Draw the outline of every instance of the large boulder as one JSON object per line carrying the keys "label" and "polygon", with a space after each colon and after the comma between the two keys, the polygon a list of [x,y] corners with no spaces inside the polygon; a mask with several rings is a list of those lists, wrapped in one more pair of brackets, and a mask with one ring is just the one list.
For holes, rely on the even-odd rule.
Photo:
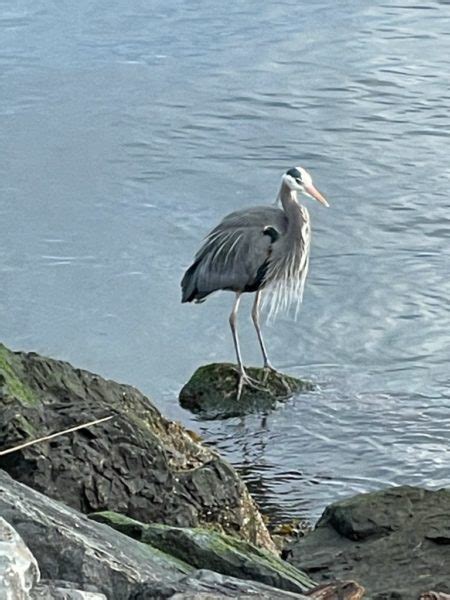
{"label": "large boulder", "polygon": [[264,548],[274,550],[274,546],[256,506],[234,469],[213,451],[197,443],[183,427],[162,417],[150,400],[133,387],[106,380],[89,372],[74,368],[68,363],[42,357],[33,353],[12,352],[0,344],[0,448],[5,448],[111,414],[115,417],[104,423],[25,448],[0,458],[0,466],[18,480],[85,513],[107,510],[117,511],[144,522],[161,522],[176,526],[193,527],[204,525],[233,534]]}
{"label": "large boulder", "polygon": [[305,593],[316,587],[315,582],[292,566],[270,553],[241,540],[209,530],[197,528],[181,528],[158,524],[145,525],[134,520],[115,513],[106,512],[89,515],[92,519],[109,525],[115,529],[173,556],[197,569],[208,569],[226,575],[260,582],[273,587],[300,593]]}
{"label": "large boulder", "polygon": [[[110,600],[163,600],[175,597],[231,598],[244,597],[279,600],[308,600],[305,595],[282,591],[253,581],[245,581],[204,570],[196,570],[188,564],[153,547],[130,538],[103,524],[95,522],[73,509],[53,500],[34,490],[11,479],[4,471],[0,471],[0,513],[10,526],[7,539],[14,544],[14,548],[10,547],[10,564],[16,569],[18,590],[25,589],[27,595],[1,595],[10,600],[104,600],[104,596]],[[39,573],[29,551],[34,557],[44,580],[35,587]],[[26,546],[17,546],[20,535]],[[14,536],[11,527],[19,534]]]}
{"label": "large boulder", "polygon": [[239,379],[239,374],[235,365],[227,363],[212,363],[198,368],[180,392],[179,399],[180,405],[194,413],[200,413],[202,417],[212,419],[239,416],[255,412],[266,412],[274,409],[282,401],[299,392],[313,390],[315,386],[310,382],[271,370],[251,367],[246,368],[247,373],[254,382],[254,386],[244,385],[241,396],[237,398]]}
{"label": "large boulder", "polygon": [[317,580],[325,582],[331,578],[355,579],[365,587],[370,598],[374,600],[416,600],[421,594],[431,590],[441,593],[450,593],[450,490],[431,491],[413,487],[404,486],[356,496],[333,504],[326,509],[313,532],[294,542],[287,559],[298,568],[310,574]]}

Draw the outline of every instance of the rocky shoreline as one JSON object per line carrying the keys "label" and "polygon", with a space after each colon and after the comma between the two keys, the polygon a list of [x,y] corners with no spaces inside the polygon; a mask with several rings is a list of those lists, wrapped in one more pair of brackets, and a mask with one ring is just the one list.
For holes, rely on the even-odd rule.
{"label": "rocky shoreline", "polygon": [[[30,353],[13,352],[0,344],[0,452],[24,442],[110,415],[110,420],[0,456],[0,599],[53,598],[100,600],[254,598],[312,598],[324,600],[371,598],[375,600],[426,598],[444,600],[450,591],[450,491],[433,492],[416,488],[391,488],[372,494],[363,494],[329,507],[311,533],[292,541],[280,557],[261,513],[235,470],[213,450],[203,446],[190,431],[164,418],[150,400],[133,387],[112,382],[63,362]],[[233,412],[233,373],[231,365],[210,365],[197,372],[180,395],[195,410],[223,419]],[[273,408],[288,394],[311,385],[288,377],[254,372],[253,376],[267,384],[269,392],[264,400]],[[254,410],[258,395],[249,391],[244,410]]]}

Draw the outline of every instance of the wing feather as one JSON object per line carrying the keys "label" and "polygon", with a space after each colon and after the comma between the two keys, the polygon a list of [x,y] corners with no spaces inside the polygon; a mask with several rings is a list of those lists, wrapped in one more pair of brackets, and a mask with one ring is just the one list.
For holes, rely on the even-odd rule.
{"label": "wing feather", "polygon": [[186,273],[182,283],[184,301],[201,300],[214,291],[221,289],[237,291],[248,291],[258,284],[263,273],[261,269],[267,262],[274,237],[266,233],[265,228],[270,232],[274,230],[280,235],[284,233],[287,227],[287,220],[283,211],[277,208],[261,206],[235,212],[226,216],[219,225],[208,234],[203,245],[196,254],[194,263]]}

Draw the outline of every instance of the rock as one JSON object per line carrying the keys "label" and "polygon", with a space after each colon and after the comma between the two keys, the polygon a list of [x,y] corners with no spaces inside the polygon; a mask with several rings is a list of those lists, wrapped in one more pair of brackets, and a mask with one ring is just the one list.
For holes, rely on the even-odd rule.
{"label": "rock", "polygon": [[[239,598],[239,600],[309,600],[312,598],[316,598],[313,593],[302,594],[274,589],[263,584],[258,584],[215,573],[210,571],[201,570],[195,572],[195,575],[186,576],[186,578],[179,583],[186,585],[187,591],[178,592],[170,596],[170,600],[216,600],[224,597]],[[340,595],[330,596],[326,600],[360,600],[357,596]],[[345,582],[339,582],[337,589],[337,593],[341,593],[345,586]],[[139,596],[133,600],[148,600],[149,596]]]}
{"label": "rock", "polygon": [[[225,597],[242,600],[309,600],[306,595],[275,589],[266,585],[242,580],[206,570],[199,570],[193,575],[185,577],[180,583],[185,589],[167,597],[171,600],[218,600]],[[150,596],[140,595],[132,600],[149,600]]]}
{"label": "rock", "polygon": [[449,532],[450,490],[431,491],[414,487],[402,486],[366,494],[360,494],[347,500],[336,502],[326,509],[313,532],[295,541],[291,547],[288,560],[297,567],[322,582],[332,579],[355,579],[366,588],[368,596],[374,600],[411,600],[432,589],[436,589],[443,593],[450,593],[450,537]]}
{"label": "rock", "polygon": [[258,368],[248,367],[247,374],[259,384],[258,388],[244,386],[241,398],[237,400],[237,390],[239,378],[235,365],[224,363],[214,363],[198,368],[188,382],[182,389],[179,396],[180,405],[194,413],[201,413],[203,418],[225,418],[244,415],[255,412],[264,412],[274,409],[280,401],[285,399],[298,392],[314,390],[312,382],[305,381],[283,374]]}
{"label": "rock", "polygon": [[206,569],[239,578],[257,581],[276,588],[302,593],[315,588],[316,584],[307,576],[272,554],[259,549],[248,543],[229,536],[205,529],[179,528],[156,524],[146,525],[113,513],[98,513],[89,516],[95,520],[108,524],[114,528],[179,559],[195,568]]}
{"label": "rock", "polygon": [[157,590],[180,579],[193,570],[190,566],[155,549],[131,539],[101,524],[90,520],[80,513],[39,493],[13,480],[4,472],[0,470],[0,513],[21,536],[36,559],[43,577],[50,580],[66,580],[72,582],[72,586],[92,591],[92,587],[109,598],[126,598],[139,591],[143,582]]}
{"label": "rock", "polygon": [[0,598],[7,600],[26,600],[29,596],[29,592],[39,579],[40,575],[38,565],[34,557],[14,528],[2,517],[0,517]]}
{"label": "rock", "polygon": [[360,600],[364,597],[365,589],[360,585],[353,581],[345,581],[343,582],[335,582],[332,584],[327,584],[319,586],[307,594],[308,598],[315,600]]}
{"label": "rock", "polygon": [[146,397],[133,387],[106,380],[89,372],[73,368],[70,364],[42,357],[32,353],[12,352],[0,344],[0,448],[5,448],[114,413],[115,418],[104,423],[25,448],[0,458],[0,466],[18,480],[84,513],[106,510],[116,511],[145,522],[161,522],[176,526],[194,527],[204,525],[237,535],[261,547],[275,551],[275,547],[259,513],[245,486],[232,467],[213,451],[195,442],[183,427],[165,419]]}
{"label": "rock", "polygon": [[73,586],[70,582],[41,581],[37,586],[33,588],[29,597],[32,600],[108,600],[104,594],[76,589]]}
{"label": "rock", "polygon": [[420,596],[419,600],[450,600],[450,594],[441,593],[441,592],[430,591],[425,593]]}
{"label": "rock", "polygon": [[[252,598],[280,600],[307,600],[306,596],[280,590],[252,581],[244,581],[203,570],[197,571],[185,563],[151,546],[129,538],[107,526],[90,520],[80,513],[10,478],[4,471],[0,471],[0,513],[20,535],[37,560],[42,576],[48,580],[36,586],[24,599],[41,600],[103,600],[103,595],[109,600],[163,600],[178,594],[203,594],[203,598],[235,598],[243,591]],[[22,600],[22,597],[6,596],[7,600]]]}

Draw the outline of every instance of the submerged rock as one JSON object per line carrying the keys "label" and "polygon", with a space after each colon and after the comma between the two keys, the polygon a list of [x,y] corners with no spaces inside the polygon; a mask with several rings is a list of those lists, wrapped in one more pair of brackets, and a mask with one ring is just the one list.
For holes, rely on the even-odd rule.
{"label": "submerged rock", "polygon": [[114,513],[109,512],[90,515],[92,519],[108,524],[119,531],[175,557],[196,568],[207,569],[226,575],[260,582],[276,588],[302,593],[307,592],[317,586],[310,578],[287,563],[279,559],[272,554],[258,549],[254,546],[227,535],[221,535],[216,532],[198,528],[180,528],[157,524],[146,525]]}
{"label": "submerged rock", "polygon": [[2,449],[108,415],[116,415],[112,420],[25,448],[0,458],[0,466],[16,479],[84,513],[108,510],[120,512],[145,522],[161,522],[177,526],[194,526],[204,525],[237,535],[259,546],[276,551],[259,512],[246,487],[231,466],[213,451],[195,442],[183,427],[164,418],[150,400],[133,387],[106,380],[89,372],[74,368],[70,364],[30,353],[12,352],[0,344],[0,445]]}
{"label": "submerged rock", "polygon": [[314,385],[310,382],[277,372],[258,368],[246,367],[247,374],[256,382],[256,387],[244,386],[241,397],[237,400],[237,394],[239,379],[239,374],[235,365],[227,363],[215,363],[199,367],[188,382],[182,389],[179,396],[180,406],[195,413],[201,413],[204,418],[223,418],[243,415],[254,412],[263,412],[274,409],[279,402],[299,392],[314,390]]}
{"label": "submerged rock", "polygon": [[288,560],[298,568],[313,575],[315,579],[325,582],[331,578],[351,578],[359,582],[366,588],[368,597],[374,600],[385,600],[389,598],[400,600],[413,600],[429,590],[444,594],[450,592],[450,490],[431,491],[415,487],[403,486],[366,494],[361,494],[346,500],[334,503],[325,510],[314,531],[292,544]]}

